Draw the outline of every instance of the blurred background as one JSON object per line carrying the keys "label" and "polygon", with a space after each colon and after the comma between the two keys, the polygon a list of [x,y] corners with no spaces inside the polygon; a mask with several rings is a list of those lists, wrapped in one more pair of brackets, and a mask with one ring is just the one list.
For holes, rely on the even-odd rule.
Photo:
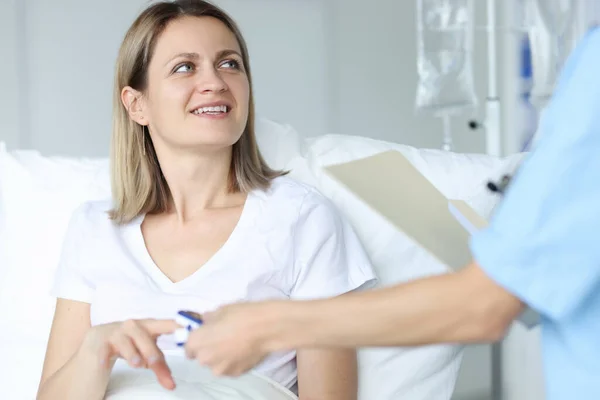
{"label": "blurred background", "polygon": [[[442,123],[439,119],[415,114],[415,92],[418,79],[416,61],[417,52],[416,1],[408,0],[216,0],[237,19],[249,44],[254,78],[258,112],[266,117],[289,123],[305,136],[316,136],[328,132],[360,135],[421,147],[440,147],[442,142]],[[118,47],[128,25],[148,0],[0,0],[0,46],[3,54],[0,66],[0,138],[10,145],[72,155],[106,155],[109,141],[113,66]],[[464,152],[486,152],[485,130],[471,130],[467,123],[472,118],[483,120],[488,86],[487,35],[474,34],[474,81],[480,103],[479,108],[452,120],[454,150]],[[482,24],[486,22],[486,0],[475,1],[475,13]],[[509,2],[498,2],[498,19],[504,15]],[[503,54],[504,37],[498,36],[498,55]],[[497,66],[513,65],[515,60],[504,58]]]}

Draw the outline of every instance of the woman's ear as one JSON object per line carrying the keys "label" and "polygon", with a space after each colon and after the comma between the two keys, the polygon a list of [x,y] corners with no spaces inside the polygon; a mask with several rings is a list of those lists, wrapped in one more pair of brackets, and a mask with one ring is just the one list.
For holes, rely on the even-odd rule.
{"label": "woman's ear", "polygon": [[121,94],[121,100],[128,113],[129,116],[132,120],[141,125],[148,125],[149,121],[148,121],[146,116],[144,102],[142,94],[138,91],[130,87],[131,86],[127,86],[122,89]]}

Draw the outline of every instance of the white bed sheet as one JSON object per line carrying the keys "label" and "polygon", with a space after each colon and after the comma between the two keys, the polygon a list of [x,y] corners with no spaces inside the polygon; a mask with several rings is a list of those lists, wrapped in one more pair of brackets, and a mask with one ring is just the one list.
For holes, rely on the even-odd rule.
{"label": "white bed sheet", "polygon": [[105,400],[132,400],[136,399],[159,400],[265,400],[298,400],[297,396],[289,390],[272,380],[258,373],[249,373],[236,378],[216,377],[206,368],[201,366],[196,362],[180,356],[165,356],[171,370],[177,386],[175,390],[169,391],[159,385],[152,371],[145,369],[132,369],[122,360],[118,360],[112,374]]}

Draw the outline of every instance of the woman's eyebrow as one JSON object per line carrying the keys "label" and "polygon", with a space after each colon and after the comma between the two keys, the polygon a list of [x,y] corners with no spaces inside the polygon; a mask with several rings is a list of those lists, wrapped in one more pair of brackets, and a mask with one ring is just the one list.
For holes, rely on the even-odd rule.
{"label": "woman's eyebrow", "polygon": [[166,65],[178,58],[184,58],[194,60],[198,60],[200,57],[198,53],[197,53],[183,52],[185,53],[180,53],[170,58],[165,64]]}
{"label": "woman's eyebrow", "polygon": [[232,54],[239,56],[241,59],[242,57],[242,56],[238,51],[231,49],[224,49],[226,50],[222,50],[217,53],[217,58],[220,58],[228,56]]}

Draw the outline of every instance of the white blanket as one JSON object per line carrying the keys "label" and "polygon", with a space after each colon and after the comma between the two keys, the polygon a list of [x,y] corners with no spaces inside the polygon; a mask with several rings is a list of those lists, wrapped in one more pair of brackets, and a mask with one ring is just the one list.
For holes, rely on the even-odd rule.
{"label": "white blanket", "polygon": [[257,400],[298,400],[297,396],[284,387],[268,378],[259,374],[251,373],[235,378],[226,378],[216,377],[207,369],[200,366],[195,362],[179,357],[167,357],[167,362],[171,370],[177,386],[175,390],[169,391],[159,385],[152,371],[144,369],[131,369],[122,360],[118,361],[113,372],[106,395],[104,400],[132,400],[136,399],[157,400]]}

